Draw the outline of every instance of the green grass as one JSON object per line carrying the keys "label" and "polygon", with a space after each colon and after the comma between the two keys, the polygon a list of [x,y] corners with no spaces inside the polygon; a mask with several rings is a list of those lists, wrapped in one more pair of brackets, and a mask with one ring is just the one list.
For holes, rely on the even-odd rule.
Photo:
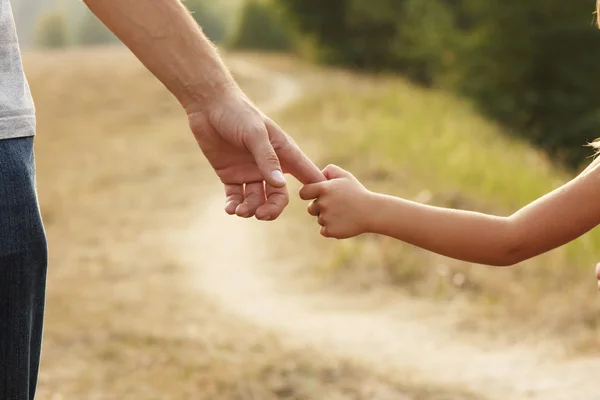
{"label": "green grass", "polygon": [[[329,78],[332,89],[315,94],[287,112],[281,119],[292,135],[312,134],[320,153],[320,166],[335,163],[351,171],[370,189],[437,205],[507,215],[568,181],[573,176],[536,150],[478,114],[470,103],[446,92],[421,89],[395,77],[372,78],[351,74],[340,74]],[[600,257],[600,231],[595,230],[568,245],[509,269],[497,269],[451,260],[386,238],[365,236],[341,243],[333,250],[330,258],[320,264],[337,281],[352,282],[361,288],[374,285],[397,285],[416,295],[431,296],[446,300],[465,299],[478,306],[479,311],[477,326],[496,329],[508,319],[520,322],[514,327],[544,329],[559,333],[578,332],[579,344],[600,349],[596,334],[599,307],[590,300],[596,297],[593,267]]]}

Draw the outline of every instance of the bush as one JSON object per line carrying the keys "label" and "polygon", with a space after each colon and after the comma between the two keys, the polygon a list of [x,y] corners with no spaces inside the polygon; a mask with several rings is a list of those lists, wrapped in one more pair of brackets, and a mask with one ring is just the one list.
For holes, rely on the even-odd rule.
{"label": "bush", "polygon": [[570,165],[575,166],[591,153],[583,145],[600,135],[600,76],[597,72],[600,61],[600,35],[592,25],[592,6],[584,1],[547,1],[542,4],[533,1],[510,4],[500,0],[493,0],[485,7],[473,7],[472,14],[476,24],[469,32],[471,39],[463,41],[463,47],[460,51],[462,63],[456,66],[457,80],[457,89],[475,99],[484,111],[513,127],[524,137]]}
{"label": "bush", "polygon": [[272,51],[284,51],[291,50],[294,46],[294,40],[292,31],[286,22],[281,13],[272,3],[254,0],[250,0],[245,3],[241,10],[237,28],[228,43],[230,47],[238,49],[248,49]]}
{"label": "bush", "polygon": [[184,3],[198,24],[203,30],[206,36],[212,41],[217,43],[221,42],[225,39],[227,32],[226,22],[224,20],[222,16],[218,15],[207,0],[186,0]]}
{"label": "bush", "polygon": [[57,12],[49,12],[42,16],[37,24],[34,37],[36,45],[43,48],[58,48],[65,47],[68,43],[68,31],[66,18],[61,14]]}
{"label": "bush", "polygon": [[600,34],[592,25],[593,0],[536,0],[526,1],[486,0],[370,0],[279,0],[298,29],[316,44],[320,60],[370,70],[396,70],[421,83],[443,86],[463,93],[475,100],[482,110],[569,165],[575,166],[590,152],[583,145],[600,135],[600,75],[596,72],[600,61]]}
{"label": "bush", "polygon": [[449,59],[443,55],[451,46],[454,36],[454,28],[451,10],[447,0],[374,0],[367,2],[363,0],[331,0],[326,2],[318,0],[279,0],[298,30],[311,38],[317,48],[316,55],[319,61],[372,70],[398,69],[421,83],[431,83],[436,73]]}
{"label": "bush", "polygon": [[114,34],[90,11],[86,11],[80,22],[77,37],[77,43],[84,46],[99,45],[118,42],[118,40]]}

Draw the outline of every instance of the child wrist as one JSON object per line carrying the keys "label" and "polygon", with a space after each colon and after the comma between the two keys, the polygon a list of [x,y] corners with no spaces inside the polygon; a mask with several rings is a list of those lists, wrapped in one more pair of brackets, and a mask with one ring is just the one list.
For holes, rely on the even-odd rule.
{"label": "child wrist", "polygon": [[365,195],[365,198],[363,202],[363,214],[362,229],[363,233],[377,233],[377,227],[378,225],[377,218],[379,203],[378,194],[373,192],[368,191]]}

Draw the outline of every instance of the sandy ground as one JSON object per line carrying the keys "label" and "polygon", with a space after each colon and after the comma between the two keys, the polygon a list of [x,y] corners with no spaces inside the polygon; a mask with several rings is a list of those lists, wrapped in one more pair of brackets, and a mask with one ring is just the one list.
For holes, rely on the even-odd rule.
{"label": "sandy ground", "polygon": [[[377,299],[370,295],[345,299],[340,293],[308,292],[279,271],[289,265],[307,263],[296,253],[283,258],[274,256],[278,233],[271,226],[252,221],[235,220],[222,214],[222,194],[216,189],[204,205],[196,211],[196,216],[187,233],[188,241],[180,240],[179,254],[191,265],[201,254],[202,262],[198,267],[197,286],[229,310],[254,323],[273,329],[289,340],[326,349],[420,381],[446,385],[458,384],[492,399],[600,399],[600,387],[597,383],[597,373],[600,369],[600,358],[566,359],[560,342],[544,341],[535,345],[495,343],[483,337],[466,336],[452,328],[451,320],[438,305],[397,296]],[[274,111],[302,94],[302,82],[294,82],[291,76],[281,75],[242,61],[230,63],[236,70],[271,83],[275,93],[263,105],[266,111]]]}
{"label": "sandy ground", "polygon": [[[436,304],[389,294],[350,295],[308,287],[296,272],[318,255],[311,248],[302,248],[302,237],[293,237],[297,251],[281,251],[290,240],[282,224],[243,220],[224,215],[222,189],[195,146],[184,117],[173,100],[141,67],[118,51],[93,53],[33,54],[25,60],[38,106],[40,133],[36,143],[41,204],[51,247],[46,330],[39,399],[468,399],[459,391],[466,388],[487,399],[600,399],[600,387],[597,383],[598,359],[565,359],[559,343],[546,340],[537,344],[508,345],[455,331],[450,313]],[[278,71],[254,58],[228,56],[228,64],[256,96],[252,96],[267,113],[274,114],[301,97],[306,87],[302,74]],[[447,388],[434,394],[423,389],[434,386]],[[293,230],[294,235],[309,234],[310,228]]]}
{"label": "sandy ground", "polygon": [[[179,241],[198,209],[204,210],[222,192],[187,128],[185,116],[168,92],[124,49],[94,49],[28,54],[24,61],[38,109],[38,134],[36,148],[39,196],[50,247],[50,260],[43,355],[37,398],[44,400],[203,399],[217,400],[312,399],[374,399],[379,400],[472,399],[459,389],[413,385],[408,379],[379,373],[310,345],[296,347],[286,346],[280,333],[252,323],[225,309],[216,298],[211,298],[196,285],[202,262],[217,261],[196,253],[192,262],[182,262]],[[240,83],[267,109],[279,102],[288,103],[295,97],[296,79],[287,79],[289,87],[273,98],[273,86],[240,75]],[[198,250],[212,241],[205,239],[191,244]]]}

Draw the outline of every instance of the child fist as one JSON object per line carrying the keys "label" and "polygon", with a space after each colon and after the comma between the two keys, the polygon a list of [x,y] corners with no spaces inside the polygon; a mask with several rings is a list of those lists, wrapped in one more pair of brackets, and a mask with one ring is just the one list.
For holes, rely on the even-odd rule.
{"label": "child fist", "polygon": [[305,185],[300,192],[300,197],[304,200],[315,200],[308,206],[308,212],[312,215],[318,217],[318,222],[321,227],[321,236],[342,239],[356,236],[368,231],[368,223],[370,211],[369,201],[372,195],[352,174],[334,165],[330,165],[322,171],[328,181]]}

